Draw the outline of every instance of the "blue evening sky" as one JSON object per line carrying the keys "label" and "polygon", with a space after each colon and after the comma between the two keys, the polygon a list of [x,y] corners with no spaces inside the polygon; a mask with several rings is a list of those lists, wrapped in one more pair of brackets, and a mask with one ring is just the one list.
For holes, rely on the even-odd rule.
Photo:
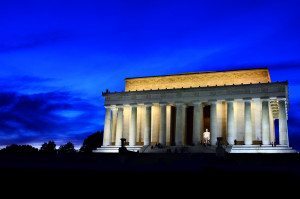
{"label": "blue evening sky", "polygon": [[290,101],[289,122],[290,144],[299,149],[300,135],[298,131],[300,116],[300,80],[298,76],[300,72],[300,1],[252,0],[133,0],[86,0],[82,1],[42,0],[1,0],[0,5],[0,145],[7,145],[12,143],[37,145],[48,140],[55,140],[58,145],[70,141],[80,146],[84,138],[95,131],[103,129],[104,115],[103,100],[100,93],[107,88],[114,91],[123,91],[125,77],[144,76],[203,71],[225,70],[260,67],[268,67],[273,81],[289,80],[289,91]]}

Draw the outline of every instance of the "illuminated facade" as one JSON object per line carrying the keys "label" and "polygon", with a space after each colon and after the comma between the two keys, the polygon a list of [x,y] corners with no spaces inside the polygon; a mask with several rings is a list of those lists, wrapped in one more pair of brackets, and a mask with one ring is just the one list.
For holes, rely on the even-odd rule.
{"label": "illuminated facade", "polygon": [[[117,150],[121,143],[120,138],[124,137],[128,142],[128,148],[132,150],[146,149],[149,145],[159,143],[163,146],[172,147],[188,146],[196,148],[201,146],[208,139],[204,137],[204,132],[208,128],[211,146],[216,145],[217,137],[222,137],[227,144],[230,152],[235,153],[259,153],[292,152],[293,150],[289,147],[287,117],[288,107],[288,82],[271,82],[268,69],[249,69],[232,71],[193,73],[148,77],[126,78],[125,92],[108,92],[103,93],[106,109],[103,146],[95,152],[112,152]],[[274,121],[278,119],[278,131],[275,128]],[[273,143],[277,146],[272,147]]]}

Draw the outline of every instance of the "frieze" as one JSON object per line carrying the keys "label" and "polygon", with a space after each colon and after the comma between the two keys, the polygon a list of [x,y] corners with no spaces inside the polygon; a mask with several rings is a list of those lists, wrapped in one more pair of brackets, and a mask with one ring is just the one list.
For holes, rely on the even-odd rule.
{"label": "frieze", "polygon": [[190,103],[194,101],[221,100],[232,98],[232,99],[268,97],[287,96],[287,82],[280,82],[278,83],[252,84],[248,84],[232,86],[214,87],[202,87],[198,88],[178,89],[157,90],[147,91],[127,92],[113,93],[108,93],[104,94],[105,100],[105,105],[121,104],[142,103],[155,103],[163,101],[170,102],[174,102],[178,101],[186,103]]}

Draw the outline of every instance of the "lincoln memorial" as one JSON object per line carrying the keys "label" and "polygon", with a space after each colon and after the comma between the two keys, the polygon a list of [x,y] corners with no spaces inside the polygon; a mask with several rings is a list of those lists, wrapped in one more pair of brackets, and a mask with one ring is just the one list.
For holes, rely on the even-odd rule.
{"label": "lincoln memorial", "polygon": [[[172,75],[126,78],[125,83],[125,92],[112,92],[108,91],[101,93],[105,99],[104,105],[106,110],[104,128],[103,146],[99,148],[94,152],[116,152],[121,144],[121,138],[125,138],[128,150],[143,152],[152,152],[184,147],[193,152],[202,151],[203,145],[208,143],[206,150],[216,148],[218,136],[229,153],[289,153],[295,151],[289,146],[288,127],[288,110],[289,106],[288,91],[288,82],[272,82],[267,68],[256,69],[237,70],[231,71],[188,73]],[[209,132],[209,138],[204,138],[204,131]],[[157,145],[161,146],[161,150],[155,149]]]}

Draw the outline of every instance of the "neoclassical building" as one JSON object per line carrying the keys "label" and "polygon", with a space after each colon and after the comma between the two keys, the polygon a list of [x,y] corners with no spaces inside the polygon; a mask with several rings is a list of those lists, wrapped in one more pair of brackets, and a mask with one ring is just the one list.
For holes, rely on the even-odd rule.
{"label": "neoclassical building", "polygon": [[[164,146],[177,147],[184,146],[199,147],[203,141],[203,134],[206,129],[210,132],[210,144],[215,146],[218,137],[222,137],[228,144],[232,153],[247,152],[289,152],[293,151],[289,146],[287,118],[288,120],[288,82],[272,82],[267,68],[260,69],[238,70],[230,71],[189,73],[173,75],[129,78],[125,79],[125,92],[111,92],[107,91],[102,94],[105,99],[106,112],[105,117],[103,146],[95,152],[116,152],[121,143],[120,138],[126,138],[129,150],[139,150],[153,144],[159,143]],[[272,147],[272,143],[276,143],[276,147]]]}

